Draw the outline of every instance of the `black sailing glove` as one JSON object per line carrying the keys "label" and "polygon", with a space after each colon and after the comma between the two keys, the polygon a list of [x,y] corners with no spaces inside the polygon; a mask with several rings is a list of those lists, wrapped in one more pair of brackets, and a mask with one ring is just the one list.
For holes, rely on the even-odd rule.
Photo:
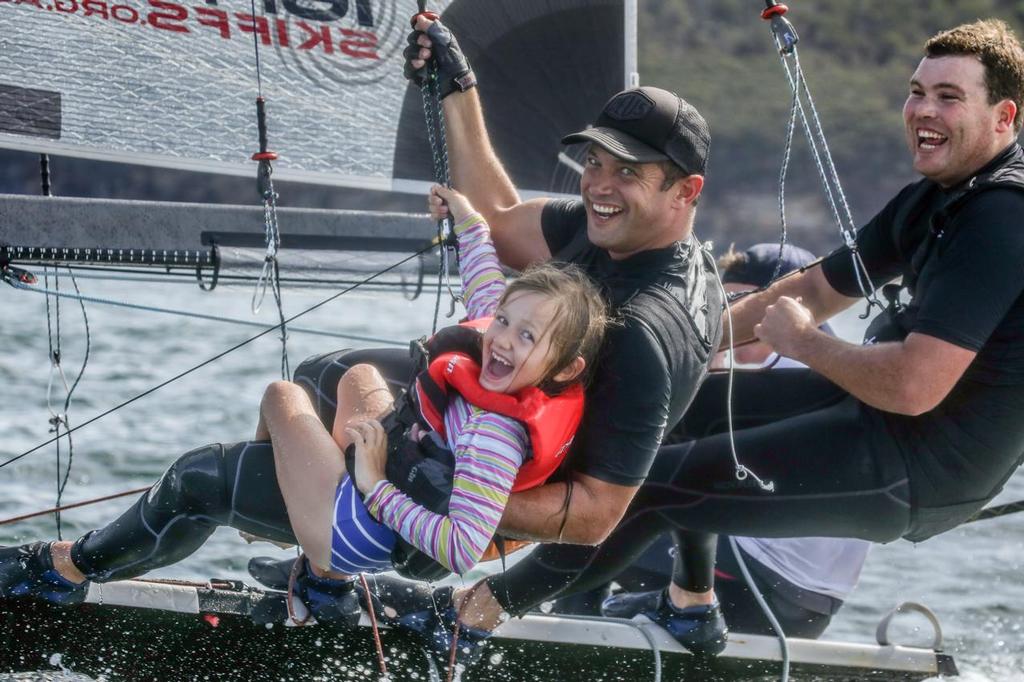
{"label": "black sailing glove", "polygon": [[[476,78],[454,35],[439,21],[435,21],[425,33],[432,42],[432,59],[437,65],[439,93],[441,99],[456,91],[464,92],[476,86]],[[404,71],[405,77],[421,88],[427,82],[429,63],[419,69],[412,67],[411,60],[418,59],[421,47],[417,41],[422,31],[415,30],[408,35],[408,44],[403,53],[405,60]]]}

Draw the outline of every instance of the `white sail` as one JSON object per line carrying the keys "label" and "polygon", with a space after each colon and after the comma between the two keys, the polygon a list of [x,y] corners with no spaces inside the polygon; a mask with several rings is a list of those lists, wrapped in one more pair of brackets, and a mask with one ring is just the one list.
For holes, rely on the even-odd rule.
{"label": "white sail", "polygon": [[[375,189],[420,192],[432,174],[419,93],[402,76],[402,54],[416,0],[256,0],[215,0],[191,4],[173,0],[0,0],[0,147],[174,168],[246,175],[255,173],[250,155],[259,149],[254,101],[258,91],[255,44],[259,45],[260,85],[267,104],[269,148],[280,155],[274,178]],[[514,1],[430,0],[429,9],[443,11],[476,68],[495,143],[523,190],[559,191],[558,137],[586,124],[605,99],[623,86],[634,50],[626,46],[626,17],[636,0],[518,0]]]}

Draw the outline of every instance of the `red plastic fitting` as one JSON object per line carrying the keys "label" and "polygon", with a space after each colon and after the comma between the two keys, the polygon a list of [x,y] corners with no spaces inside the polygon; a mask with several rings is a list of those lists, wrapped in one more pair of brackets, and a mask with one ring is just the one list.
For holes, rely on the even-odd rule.
{"label": "red plastic fitting", "polygon": [[764,20],[771,20],[772,17],[776,15],[782,16],[788,11],[788,7],[784,4],[779,4],[769,7],[762,11],[761,16]]}

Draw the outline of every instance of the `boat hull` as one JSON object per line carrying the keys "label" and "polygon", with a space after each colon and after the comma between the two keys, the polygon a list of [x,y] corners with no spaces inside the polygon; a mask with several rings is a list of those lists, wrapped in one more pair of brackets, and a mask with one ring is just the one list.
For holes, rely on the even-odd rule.
{"label": "boat hull", "polygon": [[[252,611],[270,606],[281,612],[283,597],[227,582],[211,587],[128,581],[93,587],[87,603],[67,608],[29,600],[0,602],[0,671],[14,672],[48,670],[59,667],[105,679],[245,680],[262,679],[371,679],[378,664],[372,629],[364,623],[349,632],[323,626],[287,627],[282,624],[258,625],[251,618]],[[654,680],[659,658],[663,679],[733,680],[777,679],[780,668],[777,641],[767,637],[734,635],[724,655],[713,661],[701,661],[685,652],[662,631],[644,620],[632,623],[532,615],[509,623],[488,649],[484,661],[462,676],[465,681],[574,680]],[[922,680],[940,673],[955,674],[952,658],[927,650],[791,640],[793,672],[830,680],[876,679]],[[386,629],[380,634],[393,680],[431,680],[436,673],[416,639],[405,633]]]}

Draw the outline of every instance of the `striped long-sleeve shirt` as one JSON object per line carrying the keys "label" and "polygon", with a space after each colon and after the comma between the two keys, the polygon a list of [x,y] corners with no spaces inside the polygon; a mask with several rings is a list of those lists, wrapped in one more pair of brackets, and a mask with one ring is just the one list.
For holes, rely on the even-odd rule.
{"label": "striped long-sleeve shirt", "polygon": [[[397,532],[405,540],[454,572],[462,575],[477,563],[495,533],[516,476],[530,445],[525,425],[514,419],[475,407],[455,393],[445,412],[447,442],[455,457],[454,484],[447,516],[434,513],[417,504],[388,481],[380,481],[366,498],[367,508],[374,517]],[[505,287],[505,282],[486,223],[475,213],[455,226],[460,248],[460,268],[469,319],[493,315]]]}

